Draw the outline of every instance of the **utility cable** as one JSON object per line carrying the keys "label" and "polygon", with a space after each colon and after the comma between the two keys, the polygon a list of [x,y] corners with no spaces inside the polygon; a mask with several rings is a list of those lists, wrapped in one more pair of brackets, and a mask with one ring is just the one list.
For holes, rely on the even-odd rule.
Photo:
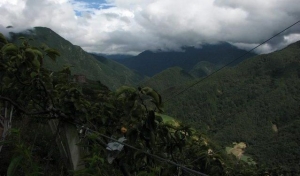
{"label": "utility cable", "polygon": [[96,133],[101,136],[111,140],[115,142],[117,142],[123,145],[135,150],[143,153],[157,159],[165,162],[178,167],[183,168],[181,169],[186,170],[195,174],[197,174],[203,176],[209,176],[205,174],[200,172],[186,167],[182,165],[176,163],[170,160],[168,160],[164,158],[158,156],[147,152],[143,150],[137,148],[128,144],[118,141],[118,140],[105,135],[89,129],[87,129],[88,131]]}
{"label": "utility cable", "polygon": [[[188,172],[199,175],[204,176],[208,176],[208,175],[198,171],[194,170],[182,165],[172,161],[158,156],[145,151],[137,148],[128,144],[118,141],[118,140],[111,137],[105,135],[96,131],[90,129],[86,127],[81,127],[83,128],[87,131],[91,132],[89,133],[94,133],[98,134],[98,135],[111,140],[118,143],[130,148],[134,150],[138,151],[156,159],[160,160],[172,165],[179,167]],[[78,126],[82,126],[82,125],[74,123],[75,122],[68,122]]]}
{"label": "utility cable", "polygon": [[290,28],[294,26],[300,22],[300,20],[299,20],[281,31],[277,33],[270,38],[261,43],[255,47],[245,52],[245,53],[238,57],[234,59],[225,65],[215,71],[209,75],[198,81],[197,81],[186,88],[180,91],[166,100],[164,103],[168,102],[169,101],[179,95],[203,81],[207,79],[213,75],[226,67],[231,64],[248,54],[257,48],[266,43],[277,36],[284,32]]}

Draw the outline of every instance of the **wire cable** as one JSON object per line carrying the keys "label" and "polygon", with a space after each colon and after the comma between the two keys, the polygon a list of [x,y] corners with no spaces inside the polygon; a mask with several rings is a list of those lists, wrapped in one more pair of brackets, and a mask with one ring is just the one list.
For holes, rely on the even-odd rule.
{"label": "wire cable", "polygon": [[197,81],[186,88],[180,91],[174,95],[169,98],[165,101],[163,102],[165,103],[169,101],[179,95],[203,81],[207,79],[213,75],[226,67],[231,64],[248,54],[257,48],[266,43],[277,36],[284,32],[290,28],[294,26],[300,22],[300,20],[299,20],[281,31],[277,33],[270,38],[261,43],[255,47],[245,52],[245,53],[238,57],[234,59],[225,65],[215,71],[209,75],[198,81]]}
{"label": "wire cable", "polygon": [[203,176],[209,176],[205,174],[200,172],[186,167],[182,165],[176,163],[170,160],[168,160],[164,158],[158,156],[147,152],[143,150],[137,148],[128,144],[121,142],[116,139],[110,137],[100,133],[93,130],[87,129],[88,130],[91,132],[97,133],[99,135],[106,138],[119,143],[130,148],[143,153],[157,159],[165,162],[178,167],[183,168],[181,169],[186,170],[192,173],[197,174]]}
{"label": "wire cable", "polygon": [[[179,167],[188,172],[199,175],[204,176],[208,176],[208,175],[198,171],[192,169],[177,163],[172,161],[158,156],[145,151],[137,148],[128,144],[118,141],[118,140],[111,137],[105,135],[96,131],[90,129],[86,127],[81,127],[83,128],[87,131],[91,132],[89,133],[94,133],[98,134],[98,135],[111,140],[115,142],[119,143],[134,150],[138,151],[156,159],[160,160],[172,165]],[[77,126],[83,126],[81,125],[73,122],[69,122],[67,123],[71,123]]]}

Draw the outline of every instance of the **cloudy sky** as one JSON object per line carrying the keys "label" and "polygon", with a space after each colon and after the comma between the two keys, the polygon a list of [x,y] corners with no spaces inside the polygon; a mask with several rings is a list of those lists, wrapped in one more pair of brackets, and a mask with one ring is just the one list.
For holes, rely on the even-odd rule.
{"label": "cloudy sky", "polygon": [[[153,50],[161,49],[164,50],[177,50],[184,46],[200,46],[207,43],[212,44],[222,41],[226,41],[248,50],[290,25],[300,20],[300,9],[299,0],[0,0],[0,32],[7,34],[9,30],[20,31],[37,26],[42,26],[49,27],[63,37],[75,44],[81,46],[85,51],[112,54],[136,54],[148,49]],[[283,47],[293,42],[300,40],[300,22],[298,24],[270,42],[256,50],[259,53],[267,53]],[[7,26],[13,26],[13,28],[6,29]]]}

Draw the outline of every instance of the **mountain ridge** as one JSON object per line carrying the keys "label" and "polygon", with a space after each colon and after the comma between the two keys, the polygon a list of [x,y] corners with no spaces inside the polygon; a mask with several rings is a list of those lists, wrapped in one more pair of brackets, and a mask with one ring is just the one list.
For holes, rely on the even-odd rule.
{"label": "mountain ridge", "polygon": [[53,62],[47,59],[45,61],[45,67],[51,70],[55,71],[59,71],[65,65],[71,66],[72,74],[81,74],[86,75],[88,79],[95,80],[99,80],[105,83],[109,88],[114,89],[118,88],[122,85],[135,85],[139,82],[144,79],[144,76],[135,73],[126,67],[114,61],[109,59],[106,63],[100,62],[92,55],[83,50],[80,46],[73,45],[73,44],[59,35],[49,28],[43,27],[35,27],[34,29],[26,31],[26,33],[11,33],[11,39],[13,43],[20,43],[21,41],[17,39],[22,36],[28,38],[34,39],[29,43],[34,46],[39,47],[44,44],[59,51],[61,56],[57,58],[56,62]]}
{"label": "mountain ridge", "polygon": [[[160,51],[156,52],[147,50],[142,52],[138,55],[130,58],[120,59],[116,59],[114,60],[126,66],[131,69],[135,70],[140,73],[151,77],[160,72],[168,68],[178,66],[187,71],[188,72],[198,63],[202,61],[208,61],[217,66],[221,65],[222,66],[230,62],[234,59],[246,53],[246,51],[238,48],[228,43],[224,42],[216,45],[204,45],[200,48],[190,47],[182,47],[182,51]],[[235,65],[245,59],[257,55],[250,52],[248,55],[242,58],[231,64],[231,65]]]}
{"label": "mountain ridge", "polygon": [[186,84],[188,82],[195,80],[195,77],[194,77],[180,67],[172,67],[167,69],[155,75],[141,83],[141,85],[146,86],[152,87],[153,88],[159,92],[160,92],[168,88],[171,88],[182,84]]}

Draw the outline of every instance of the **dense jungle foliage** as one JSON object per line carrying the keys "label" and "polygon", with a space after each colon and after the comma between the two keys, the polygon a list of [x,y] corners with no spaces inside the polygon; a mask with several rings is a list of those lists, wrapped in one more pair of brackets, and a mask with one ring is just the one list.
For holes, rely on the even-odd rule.
{"label": "dense jungle foliage", "polygon": [[[262,175],[267,171],[259,165],[249,165],[245,161],[237,160],[234,156],[225,154],[224,149],[202,133],[183,124],[170,124],[163,121],[162,117],[155,113],[163,111],[162,98],[156,91],[149,87],[143,87],[135,88],[124,86],[113,92],[111,91],[99,81],[90,81],[84,85],[73,82],[70,67],[65,66],[60,71],[54,72],[44,67],[45,60],[50,59],[54,61],[60,55],[57,51],[46,46],[37,47],[30,45],[31,41],[24,38],[18,38],[22,42],[18,45],[8,42],[0,33],[0,101],[1,117],[6,115],[7,108],[11,111],[13,129],[9,130],[9,135],[1,143],[4,147],[0,154],[1,158],[0,174],[11,175],[125,175],[195,175],[185,167],[210,175]],[[48,122],[54,119],[59,120],[58,126],[65,124],[84,126],[81,130],[90,129],[80,134],[81,141],[78,145],[82,146],[85,153],[83,170],[71,171],[68,164],[64,162],[56,147],[57,132],[53,134],[48,126]],[[105,138],[104,135],[114,139],[126,139],[120,150],[112,153],[108,148],[108,143],[112,142],[109,138]],[[164,160],[158,159],[152,155],[164,158]],[[174,165],[175,162],[184,167]]]}
{"label": "dense jungle foliage", "polygon": [[[166,112],[173,116],[177,117],[181,120],[204,132],[220,145],[224,147],[229,145],[233,142],[246,142],[247,146],[246,153],[250,154],[257,162],[265,165],[275,175],[300,175],[300,157],[300,132],[299,128],[300,122],[300,113],[299,109],[300,105],[300,43],[299,41],[284,49],[270,54],[262,55],[249,59],[232,68],[226,68],[206,79],[200,80],[203,78],[178,85],[176,85],[160,91],[165,98],[172,98],[165,104]],[[199,82],[197,85],[178,96],[173,96],[177,93],[195,83]],[[152,81],[145,85],[156,88]],[[163,85],[159,85],[158,88],[163,87]],[[162,84],[164,82],[155,82]]]}

